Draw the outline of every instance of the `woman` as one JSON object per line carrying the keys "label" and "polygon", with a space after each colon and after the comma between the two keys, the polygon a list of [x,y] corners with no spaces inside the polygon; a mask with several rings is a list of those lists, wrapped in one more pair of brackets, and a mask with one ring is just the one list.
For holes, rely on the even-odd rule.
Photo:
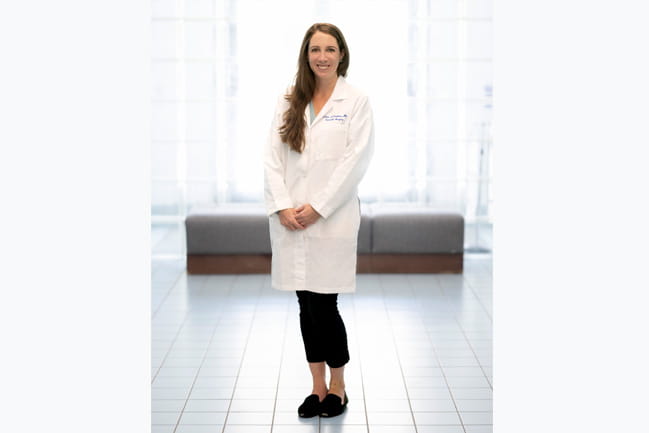
{"label": "woman", "polygon": [[[300,325],[307,359],[313,380],[312,392],[297,409],[300,417],[322,416],[329,417],[341,414],[348,403],[344,380],[344,366],[349,360],[346,331],[337,307],[337,294],[354,292],[355,286],[357,239],[360,222],[360,205],[357,195],[357,187],[367,168],[373,149],[373,120],[368,98],[345,82],[350,56],[343,34],[334,25],[318,23],[308,29],[301,45],[295,84],[278,102],[265,155],[265,201],[269,217],[272,249],[272,285],[275,289],[296,291],[300,309]],[[326,384],[326,365],[330,372],[330,382]]]}

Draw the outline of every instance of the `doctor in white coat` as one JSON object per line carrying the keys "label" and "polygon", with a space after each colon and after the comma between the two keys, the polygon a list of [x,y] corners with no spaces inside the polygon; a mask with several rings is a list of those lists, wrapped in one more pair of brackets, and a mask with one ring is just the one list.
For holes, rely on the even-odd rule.
{"label": "doctor in white coat", "polygon": [[[335,416],[343,412],[348,402],[344,380],[344,366],[349,360],[345,327],[337,307],[337,295],[355,291],[357,239],[360,222],[360,205],[356,190],[368,166],[373,150],[374,137],[372,112],[367,97],[344,80],[349,64],[349,50],[340,30],[334,25],[318,23],[307,30],[301,47],[295,84],[278,102],[264,158],[265,202],[270,221],[270,231],[272,250],[272,285],[274,289],[296,291],[300,308],[300,325],[307,359],[313,379],[312,392],[297,409],[300,417]],[[326,366],[330,366],[330,382],[326,383]]]}

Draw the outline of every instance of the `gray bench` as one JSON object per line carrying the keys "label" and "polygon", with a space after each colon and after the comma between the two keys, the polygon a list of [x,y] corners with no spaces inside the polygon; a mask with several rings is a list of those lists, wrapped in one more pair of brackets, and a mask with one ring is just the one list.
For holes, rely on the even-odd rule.
{"label": "gray bench", "polygon": [[[461,214],[435,211],[431,209],[413,207],[376,205],[363,205],[358,242],[357,269],[359,273],[461,273],[463,266],[464,219]],[[235,206],[194,209],[185,219],[187,248],[187,269],[190,274],[247,273],[269,273],[271,256],[268,219],[263,208]]]}

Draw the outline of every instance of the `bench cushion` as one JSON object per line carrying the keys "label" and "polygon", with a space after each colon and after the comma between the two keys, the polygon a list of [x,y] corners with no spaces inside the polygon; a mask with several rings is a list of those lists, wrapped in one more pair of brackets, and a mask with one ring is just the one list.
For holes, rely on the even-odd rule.
{"label": "bench cushion", "polygon": [[[362,205],[361,221],[358,239],[358,254],[414,254],[459,253],[463,252],[464,228],[464,220],[460,214],[412,207],[381,205]],[[194,209],[185,219],[188,255],[230,255],[271,254],[268,217],[262,207],[226,206]]]}
{"label": "bench cushion", "polygon": [[226,207],[214,207],[192,210],[185,220],[187,241],[187,254],[271,254],[271,249],[269,233],[269,220],[263,208],[235,207],[230,206]]}
{"label": "bench cushion", "polygon": [[464,221],[461,214],[412,207],[372,206],[372,254],[420,254],[443,253],[463,253],[464,233]]}

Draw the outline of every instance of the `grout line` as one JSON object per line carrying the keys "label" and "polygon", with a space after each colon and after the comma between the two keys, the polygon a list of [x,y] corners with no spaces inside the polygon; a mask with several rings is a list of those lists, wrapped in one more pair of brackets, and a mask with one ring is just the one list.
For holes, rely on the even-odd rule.
{"label": "grout line", "polygon": [[170,287],[170,288],[164,296],[164,297],[159,303],[156,309],[151,316],[151,320],[153,321],[160,310],[173,290],[178,284],[183,275],[186,275],[186,271],[180,271],[179,274]]}
{"label": "grout line", "polygon": [[[399,349],[394,331],[390,314],[386,301],[385,296],[385,289],[382,282],[382,278],[379,278],[380,286],[381,286],[382,300],[385,312],[389,326],[391,331],[393,344],[395,351],[404,387],[406,392],[406,396],[410,410],[410,413],[414,428],[416,433],[418,433],[417,423],[415,419],[410,396],[400,356]],[[407,282],[410,287],[409,281],[406,277]]]}
{"label": "grout line", "polygon": [[289,306],[290,298],[287,298],[285,309],[285,316],[282,346],[280,357],[280,361],[278,373],[277,383],[276,387],[275,400],[273,407],[273,412],[271,422],[271,429],[270,433],[272,433],[274,428],[275,422],[275,417],[278,397],[279,391],[279,387],[281,379],[282,368],[284,357],[284,353],[286,346],[286,341],[289,317]]}
{"label": "grout line", "polygon": [[461,331],[475,358],[483,374],[489,385],[492,392],[493,392],[493,385],[490,380],[489,377],[485,371],[482,364],[475,351],[469,339],[466,335],[465,331],[462,327],[461,323],[455,317],[455,319],[459,326]]}
{"label": "grout line", "polygon": [[164,357],[157,369],[151,380],[151,385],[152,385],[163,366],[169,355],[182,329],[189,318],[189,313],[187,313],[185,317],[179,326],[175,336],[172,340],[170,345],[166,352]]}
{"label": "grout line", "polygon": [[[466,428],[463,420],[460,414],[459,409],[445,373],[440,360],[439,356],[435,347],[434,341],[427,326],[424,326],[424,330],[425,330],[432,347],[434,355],[438,365],[440,366],[440,371],[441,373],[454,406],[456,410],[456,413],[459,419],[463,430],[466,433]],[[442,296],[446,299],[446,294],[442,285],[438,283]],[[410,285],[410,280],[408,277],[409,287]],[[421,319],[421,308],[419,312]],[[454,315],[455,320],[457,320],[455,313]],[[420,302],[419,305],[423,305]]]}
{"label": "grout line", "polygon": [[[492,383],[484,369],[482,364],[475,350],[472,345],[470,340],[466,334],[466,332],[463,327],[461,322],[457,319],[457,314],[454,314],[454,319],[463,335],[467,343],[483,374],[489,385],[492,392],[493,392],[493,387]],[[463,281],[466,281],[470,287],[470,282],[463,277]],[[446,295],[443,287],[440,287],[445,297]],[[478,298],[481,306],[483,305]],[[493,330],[491,333],[493,337]]]}
{"label": "grout line", "polygon": [[[465,281],[468,285],[472,293],[478,301],[478,302],[483,309],[485,313],[489,318],[493,325],[493,319],[492,315],[485,306],[481,298],[475,291],[473,286],[470,281],[464,278],[464,275],[463,277],[463,281]],[[493,293],[491,290],[490,293],[491,297],[493,297]]]}
{"label": "grout line", "polygon": [[[356,342],[357,352],[359,367],[361,383],[361,388],[363,400],[364,411],[367,431],[370,433],[369,426],[369,422],[367,410],[367,403],[365,391],[365,380],[364,380],[362,364],[361,346],[359,345],[357,324],[358,322],[356,306],[356,299],[354,294],[351,299],[352,303],[353,316],[354,334]],[[319,420],[319,424],[322,422]]]}

